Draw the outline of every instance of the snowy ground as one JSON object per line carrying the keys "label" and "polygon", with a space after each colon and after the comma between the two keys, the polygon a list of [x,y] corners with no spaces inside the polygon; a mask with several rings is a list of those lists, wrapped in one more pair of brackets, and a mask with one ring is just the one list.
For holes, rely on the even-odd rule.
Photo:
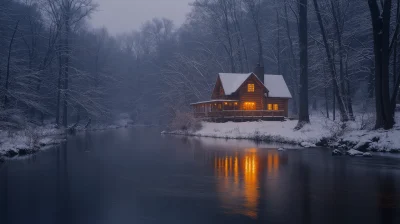
{"label": "snowy ground", "polygon": [[372,117],[358,116],[355,122],[349,122],[345,124],[325,118],[321,116],[311,116],[311,125],[307,125],[299,131],[293,130],[297,124],[297,120],[279,121],[267,121],[236,123],[232,122],[222,123],[211,123],[203,122],[201,130],[195,131],[183,131],[163,132],[165,133],[217,138],[240,139],[251,139],[271,142],[288,143],[299,145],[306,147],[313,147],[316,145],[327,146],[347,150],[351,149],[363,151],[388,151],[392,152],[400,150],[400,116],[399,112],[396,116],[397,123],[394,129],[389,131],[381,130],[372,130],[370,124],[374,122]]}
{"label": "snowy ground", "polygon": [[400,152],[400,120],[398,115],[397,118],[397,123],[393,129],[388,131],[384,130],[353,130],[344,134],[341,140],[347,144],[354,145],[354,149],[365,151],[369,151],[392,152]]}
{"label": "snowy ground", "polygon": [[201,130],[193,132],[186,132],[188,133],[177,131],[173,133],[179,134],[186,134],[203,137],[227,138],[232,139],[254,139],[275,142],[299,144],[303,142],[317,143],[321,138],[328,137],[332,135],[330,126],[335,125],[327,119],[315,119],[312,125],[307,125],[300,131],[293,131],[297,124],[297,120],[290,120],[282,122],[280,121],[267,121],[251,122],[237,123],[233,122],[221,123],[213,123],[203,122]]}

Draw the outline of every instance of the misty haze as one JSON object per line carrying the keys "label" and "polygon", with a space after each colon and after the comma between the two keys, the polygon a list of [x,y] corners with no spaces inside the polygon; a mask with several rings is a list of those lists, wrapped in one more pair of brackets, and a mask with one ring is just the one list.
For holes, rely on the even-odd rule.
{"label": "misty haze", "polygon": [[347,223],[351,224],[400,223],[400,0],[0,0],[0,224],[174,223]]}

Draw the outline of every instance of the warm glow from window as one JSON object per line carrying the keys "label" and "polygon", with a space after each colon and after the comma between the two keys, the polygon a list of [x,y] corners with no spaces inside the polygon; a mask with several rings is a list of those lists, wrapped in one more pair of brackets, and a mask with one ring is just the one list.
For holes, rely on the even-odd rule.
{"label": "warm glow from window", "polygon": [[236,106],[239,104],[236,102],[233,104]]}
{"label": "warm glow from window", "polygon": [[256,104],[253,102],[244,102],[243,107],[244,110],[256,110]]}
{"label": "warm glow from window", "polygon": [[277,104],[268,104],[267,107],[268,110],[273,111],[271,110],[278,111],[279,109],[279,105]]}
{"label": "warm glow from window", "polygon": [[226,103],[225,101],[224,105],[228,105],[227,101]]}
{"label": "warm glow from window", "polygon": [[253,84],[248,84],[248,92],[255,92],[255,85]]}

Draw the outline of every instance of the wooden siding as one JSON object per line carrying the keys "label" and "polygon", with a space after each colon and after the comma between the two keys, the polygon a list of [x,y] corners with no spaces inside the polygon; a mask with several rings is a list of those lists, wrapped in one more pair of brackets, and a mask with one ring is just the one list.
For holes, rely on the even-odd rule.
{"label": "wooden siding", "polygon": [[281,98],[265,98],[265,108],[268,109],[268,104],[278,104],[279,110],[281,110],[285,111],[285,116],[288,117],[288,105],[289,99]]}
{"label": "wooden siding", "polygon": [[[244,103],[247,102],[254,102],[256,105],[256,110],[265,110],[264,103],[265,96],[263,95],[267,92],[263,84],[253,75],[242,84],[238,91],[239,95],[240,107],[241,110],[244,110]],[[253,92],[248,92],[247,88],[248,84],[255,84],[255,91]]]}
{"label": "wooden siding", "polygon": [[217,81],[212,94],[211,99],[224,99],[226,98],[223,88],[222,83],[218,75]]}

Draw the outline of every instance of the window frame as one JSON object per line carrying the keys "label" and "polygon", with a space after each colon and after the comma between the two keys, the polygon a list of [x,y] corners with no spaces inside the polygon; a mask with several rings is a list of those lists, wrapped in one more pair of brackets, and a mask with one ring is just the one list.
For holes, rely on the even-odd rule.
{"label": "window frame", "polygon": [[254,93],[255,91],[255,84],[253,83],[248,83],[247,86],[247,92],[250,93]]}

